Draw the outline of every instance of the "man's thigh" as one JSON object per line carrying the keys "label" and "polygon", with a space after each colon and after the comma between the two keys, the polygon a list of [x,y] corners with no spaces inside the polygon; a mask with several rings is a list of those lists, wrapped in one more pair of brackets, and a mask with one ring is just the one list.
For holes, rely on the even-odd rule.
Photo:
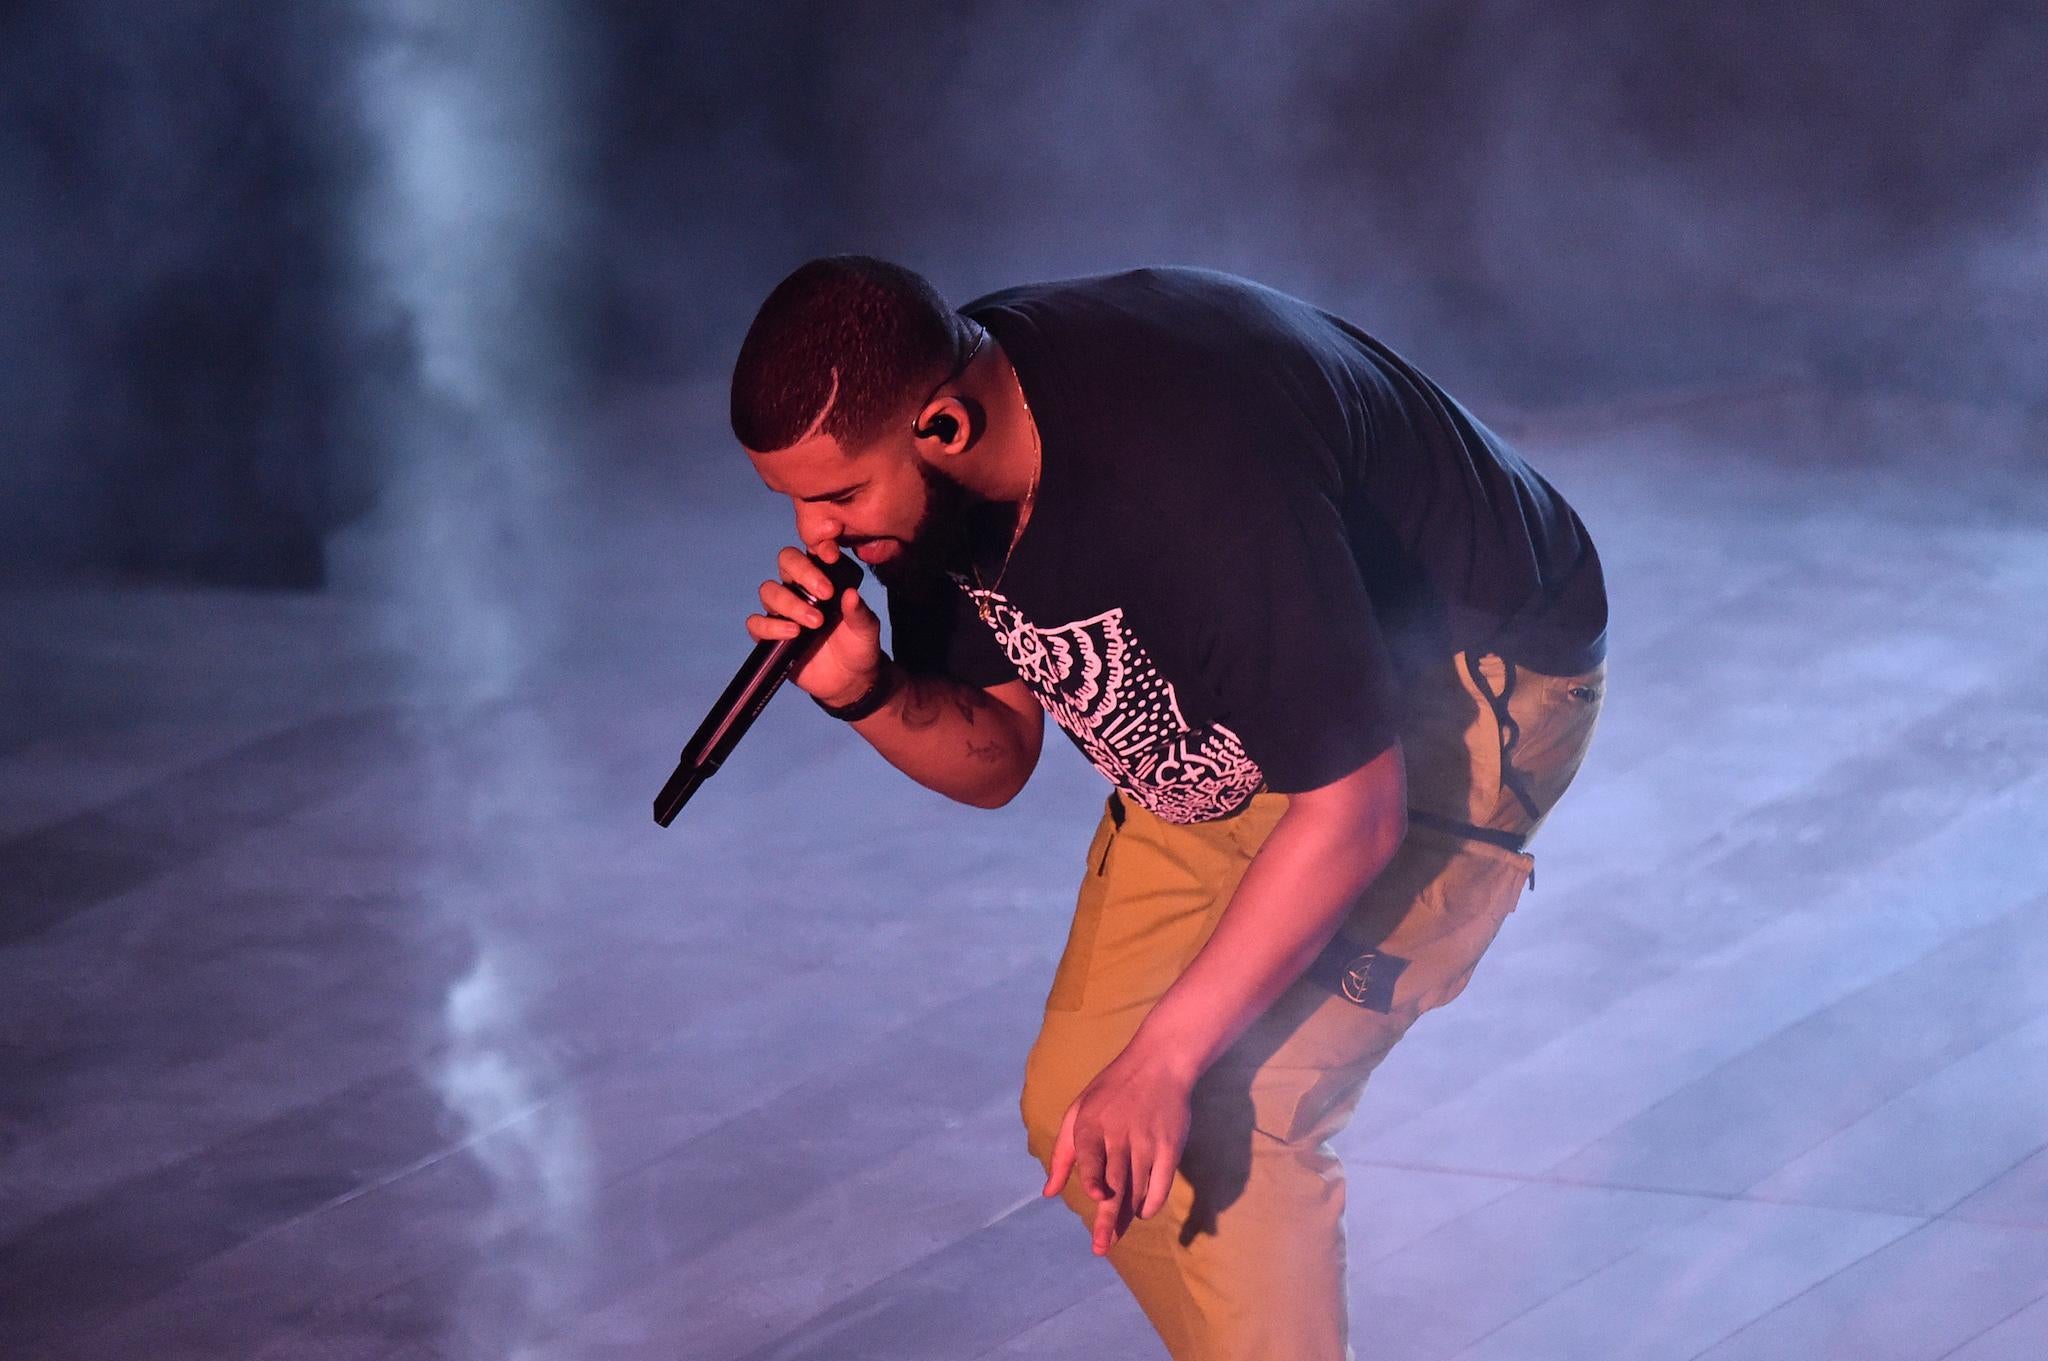
{"label": "man's thigh", "polygon": [[1125,1047],[1152,1006],[1171,987],[1208,937],[1251,859],[1235,833],[1217,826],[1176,827],[1111,798],[1091,843],[1068,937],[1047,998],[1042,1028],[1027,1060],[1023,1112],[1033,1154],[1044,1161],[1067,1105]]}

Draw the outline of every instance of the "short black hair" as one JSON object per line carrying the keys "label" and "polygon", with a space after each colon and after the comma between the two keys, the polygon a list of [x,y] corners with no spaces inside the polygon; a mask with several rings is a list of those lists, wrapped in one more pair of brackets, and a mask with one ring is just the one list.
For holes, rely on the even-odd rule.
{"label": "short black hair", "polygon": [[735,437],[749,450],[766,453],[790,446],[825,415],[821,428],[851,453],[868,445],[894,420],[910,418],[909,407],[957,361],[967,326],[923,276],[900,266],[864,255],[838,255],[809,261],[784,278],[761,305],[742,344],[731,380],[731,420]]}

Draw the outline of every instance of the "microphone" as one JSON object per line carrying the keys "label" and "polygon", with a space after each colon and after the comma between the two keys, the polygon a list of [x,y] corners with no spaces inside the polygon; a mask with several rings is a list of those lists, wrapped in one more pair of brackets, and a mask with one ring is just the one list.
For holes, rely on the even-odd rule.
{"label": "microphone", "polygon": [[652,803],[655,823],[666,828],[694,792],[715,773],[806,652],[837,622],[844,590],[858,586],[864,574],[853,558],[843,553],[831,565],[810,554],[806,556],[830,577],[835,588],[829,600],[814,599],[805,588],[791,584],[791,589],[825,616],[818,629],[804,628],[794,637],[759,641],[681,753],[679,764]]}

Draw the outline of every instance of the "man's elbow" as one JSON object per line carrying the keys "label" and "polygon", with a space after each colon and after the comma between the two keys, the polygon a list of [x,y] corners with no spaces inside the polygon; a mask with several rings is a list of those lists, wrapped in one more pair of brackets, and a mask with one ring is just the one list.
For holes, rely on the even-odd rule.
{"label": "man's elbow", "polygon": [[1015,798],[1028,782],[1035,769],[1038,752],[1034,749],[1027,747],[1019,752],[1004,780],[1000,782],[981,806],[992,809],[1002,807]]}
{"label": "man's elbow", "polygon": [[1023,789],[1035,769],[1038,753],[1035,743],[1021,742],[1009,749],[1009,759],[999,771],[990,771],[969,794],[958,796],[960,801],[983,809],[998,809],[1009,803]]}
{"label": "man's elbow", "polygon": [[962,800],[971,806],[987,810],[1000,809],[1009,803],[1022,788],[1021,783],[1009,788],[992,791],[978,791],[971,797]]}
{"label": "man's elbow", "polygon": [[978,808],[992,810],[1001,808],[1010,802],[1028,781],[1028,770],[1023,777],[979,785],[970,792],[954,795],[958,801]]}
{"label": "man's elbow", "polygon": [[971,801],[978,807],[993,809],[1006,805],[1022,790],[1035,770],[1043,745],[1043,716],[1035,707],[1029,714],[1011,713],[1008,717],[1009,740],[1005,748],[1007,759],[1000,777],[992,780],[981,796]]}

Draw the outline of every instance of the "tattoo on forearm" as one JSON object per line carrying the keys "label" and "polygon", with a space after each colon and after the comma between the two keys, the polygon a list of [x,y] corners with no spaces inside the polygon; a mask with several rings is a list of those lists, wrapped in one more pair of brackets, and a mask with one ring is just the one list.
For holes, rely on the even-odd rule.
{"label": "tattoo on forearm", "polygon": [[977,724],[980,698],[962,685],[943,677],[911,676],[905,678],[899,712],[900,721],[907,730],[924,731],[941,723],[948,700],[968,726]]}
{"label": "tattoo on forearm", "polygon": [[940,721],[943,711],[940,697],[933,693],[933,685],[926,677],[906,677],[900,711],[900,719],[906,729],[916,731],[928,730]]}

